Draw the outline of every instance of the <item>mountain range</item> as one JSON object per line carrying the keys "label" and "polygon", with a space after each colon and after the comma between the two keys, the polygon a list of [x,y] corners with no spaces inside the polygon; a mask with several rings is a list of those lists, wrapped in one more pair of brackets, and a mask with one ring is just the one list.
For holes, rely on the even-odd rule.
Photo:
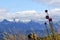
{"label": "mountain range", "polygon": [[[41,36],[44,35],[48,34],[46,32],[46,27],[51,35],[51,30],[49,26],[49,24],[47,24],[47,27],[44,23],[44,21],[37,22],[33,21],[27,22],[29,23],[17,22],[15,21],[11,22],[5,19],[4,20],[0,22],[0,34],[3,32],[14,33],[16,31],[23,33],[26,32],[24,33],[29,34],[31,32],[38,33],[36,34],[41,34]],[[57,31],[59,28],[59,24],[56,23],[60,23],[60,21],[58,22],[53,22],[53,26],[56,33],[59,31]],[[48,22],[47,21],[47,23],[48,23]]]}

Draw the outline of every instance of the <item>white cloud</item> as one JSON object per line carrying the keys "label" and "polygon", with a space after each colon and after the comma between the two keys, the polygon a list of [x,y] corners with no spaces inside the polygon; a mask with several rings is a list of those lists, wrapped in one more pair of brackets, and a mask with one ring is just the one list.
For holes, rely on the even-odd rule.
{"label": "white cloud", "polygon": [[0,8],[0,13],[4,13],[8,12],[6,9],[2,8]]}
{"label": "white cloud", "polygon": [[4,11],[2,11],[6,13],[2,13],[1,11],[0,16],[0,20],[6,19],[10,21],[13,21],[15,18],[15,21],[19,22],[17,21],[28,22],[32,20],[35,21],[41,21],[43,19],[44,15],[41,13],[36,12],[38,11],[32,10],[28,10],[30,11],[25,11],[13,13],[9,13]]}
{"label": "white cloud", "polygon": [[[46,19],[45,20],[46,13],[44,12],[38,12],[34,10],[29,11],[31,10],[27,11],[25,11],[13,13],[7,13],[9,12],[2,13],[1,11],[0,16],[0,21],[4,19],[6,19],[10,21],[14,21],[14,18],[16,22],[22,21],[23,22],[28,22],[32,20],[35,21],[45,21]],[[56,20],[54,21],[59,20],[60,20],[60,9],[58,8],[54,8],[56,9],[49,10],[49,16],[53,18],[53,20]],[[1,10],[1,9],[0,8],[0,10]],[[4,11],[3,10],[3,12],[4,12]]]}
{"label": "white cloud", "polygon": [[4,17],[5,18],[7,15],[7,10],[3,8],[0,8],[0,18],[2,21]]}
{"label": "white cloud", "polygon": [[[23,12],[17,12],[15,13],[13,18],[20,19],[20,21],[23,21],[23,22],[26,21],[26,22],[32,20],[36,21],[39,20],[45,16],[40,13],[38,13],[37,11],[31,10],[31,11],[23,11]],[[42,17],[43,16],[43,17]]]}
{"label": "white cloud", "polygon": [[56,21],[60,20],[60,9],[58,8],[54,8],[56,9],[49,10],[49,14],[51,18],[52,17],[54,21]]}
{"label": "white cloud", "polygon": [[49,11],[49,13],[50,16],[54,16],[57,17],[55,16],[60,17],[60,9],[58,8],[56,8]]}
{"label": "white cloud", "polygon": [[56,7],[60,7],[60,0],[33,0],[36,1],[49,5],[55,6]]}

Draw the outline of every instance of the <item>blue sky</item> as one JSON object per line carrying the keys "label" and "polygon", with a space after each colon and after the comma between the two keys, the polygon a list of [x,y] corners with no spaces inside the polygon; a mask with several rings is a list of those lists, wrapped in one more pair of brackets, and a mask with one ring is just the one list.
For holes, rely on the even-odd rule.
{"label": "blue sky", "polygon": [[[32,1],[32,0],[0,0],[0,20],[6,19],[11,21],[12,20],[16,19],[17,21],[19,20],[19,21],[23,21],[23,22],[30,21],[30,20],[33,20],[33,21],[41,21],[42,20],[44,21],[45,19],[44,18],[45,18],[46,14],[43,12],[45,9],[48,9],[49,10],[49,15],[50,15],[50,17],[52,17],[54,20],[60,19],[60,0],[39,0],[39,1],[37,0],[36,1]],[[43,19],[44,19],[44,20]]]}
{"label": "blue sky", "polygon": [[37,1],[25,0],[0,0],[0,8],[4,8],[8,10],[10,11],[8,12],[15,12],[20,11],[31,10],[42,11],[46,9],[52,9],[53,7],[52,6],[48,6],[41,3],[35,2]]}

